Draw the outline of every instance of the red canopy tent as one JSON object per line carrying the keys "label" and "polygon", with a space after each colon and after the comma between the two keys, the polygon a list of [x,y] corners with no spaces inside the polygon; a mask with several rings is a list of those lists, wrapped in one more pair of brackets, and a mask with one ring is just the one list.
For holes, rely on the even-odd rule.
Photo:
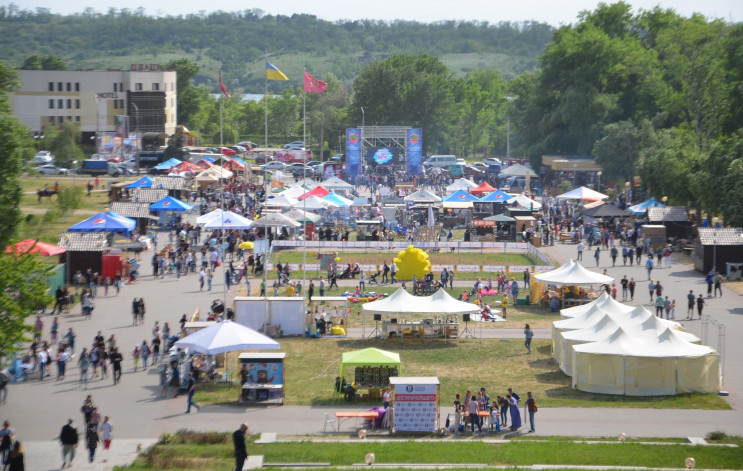
{"label": "red canopy tent", "polygon": [[321,186],[318,186],[313,189],[302,195],[298,198],[300,201],[313,195],[322,198],[326,196],[331,193],[328,190]]}
{"label": "red canopy tent", "polygon": [[219,150],[220,153],[227,156],[232,156],[236,155],[236,152],[233,150],[226,147],[221,147]]}
{"label": "red canopy tent", "polygon": [[64,248],[51,244],[41,242],[34,240],[28,239],[6,247],[6,252],[11,253],[15,252],[18,255],[29,253],[38,253],[43,256],[52,256],[67,252]]}
{"label": "red canopy tent", "polygon": [[476,194],[480,194],[491,193],[496,191],[496,188],[492,187],[491,185],[484,181],[481,184],[476,187],[469,190],[470,193]]}
{"label": "red canopy tent", "polygon": [[194,173],[198,173],[204,170],[204,169],[197,165],[189,162],[183,162],[175,166],[170,169],[169,173],[182,173],[187,172]]}
{"label": "red canopy tent", "polygon": [[214,164],[206,160],[203,160],[203,159],[193,164],[198,167],[202,170],[205,170],[213,166]]}
{"label": "red canopy tent", "polygon": [[245,166],[241,163],[234,160],[229,160],[231,161],[225,162],[222,166],[223,168],[232,171],[240,171],[245,170]]}

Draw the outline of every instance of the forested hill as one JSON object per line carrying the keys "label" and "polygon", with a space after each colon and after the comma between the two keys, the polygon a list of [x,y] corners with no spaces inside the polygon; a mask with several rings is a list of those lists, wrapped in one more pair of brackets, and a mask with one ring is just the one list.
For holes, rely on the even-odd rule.
{"label": "forested hill", "polygon": [[541,23],[499,23],[446,21],[430,24],[408,21],[349,20],[333,22],[325,21],[311,15],[273,16],[258,10],[232,12],[196,13],[184,16],[153,17],[145,15],[143,10],[113,9],[103,14],[90,8],[76,15],[56,15],[44,9],[28,11],[11,4],[0,8],[0,58],[13,66],[20,66],[26,57],[33,54],[52,55],[64,58],[71,69],[128,68],[130,63],[164,63],[171,59],[186,56],[203,66],[196,82],[214,80],[218,64],[222,63],[224,79],[231,88],[262,89],[265,52],[269,51],[271,61],[298,84],[303,67],[320,77],[331,72],[345,82],[351,81],[368,62],[401,52],[412,54],[427,53],[438,57],[457,73],[486,68],[497,70],[508,79],[536,67],[538,57],[552,37],[554,27]]}

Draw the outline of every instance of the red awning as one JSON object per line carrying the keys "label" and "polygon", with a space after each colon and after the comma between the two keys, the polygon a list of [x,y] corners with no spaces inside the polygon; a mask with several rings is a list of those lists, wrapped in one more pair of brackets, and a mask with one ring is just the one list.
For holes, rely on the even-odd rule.
{"label": "red awning", "polygon": [[321,186],[318,186],[313,189],[302,195],[298,198],[300,201],[313,195],[322,198],[326,196],[331,193],[328,190]]}
{"label": "red awning", "polygon": [[14,252],[19,255],[26,253],[38,253],[43,256],[51,256],[60,254],[67,251],[63,248],[58,246],[29,239],[17,243],[10,246],[6,247],[6,252],[10,253]]}
{"label": "red awning", "polygon": [[469,190],[470,193],[477,194],[491,193],[496,191],[496,188],[493,187],[486,182],[482,182],[481,184],[476,187]]}

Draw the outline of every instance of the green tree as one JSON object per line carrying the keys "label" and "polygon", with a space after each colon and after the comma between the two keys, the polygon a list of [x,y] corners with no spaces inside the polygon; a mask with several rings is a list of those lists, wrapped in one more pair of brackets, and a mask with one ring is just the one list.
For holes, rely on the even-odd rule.
{"label": "green tree", "polygon": [[43,146],[51,152],[55,157],[55,164],[62,167],[72,168],[74,160],[80,161],[84,159],[84,153],[80,144],[81,134],[79,124],[67,121],[58,126],[47,126],[44,130]]}
{"label": "green tree", "polygon": [[53,56],[52,55],[44,56],[37,54],[33,54],[25,59],[23,64],[20,68],[24,70],[67,70],[67,65],[65,60],[59,57]]}
{"label": "green tree", "polygon": [[191,81],[193,77],[197,75],[200,70],[200,66],[195,62],[187,58],[183,58],[179,59],[173,59],[163,65],[163,68],[167,70],[175,70],[177,74],[176,83],[176,87],[178,94],[179,94],[188,87],[193,86]]}
{"label": "green tree", "polygon": [[[640,151],[643,147],[642,130],[637,127],[630,121],[622,121],[605,125],[603,132],[604,136],[594,144],[593,152],[596,161],[602,168],[607,177],[619,177],[627,181],[632,181]],[[643,126],[650,127],[650,122],[646,121]]]}

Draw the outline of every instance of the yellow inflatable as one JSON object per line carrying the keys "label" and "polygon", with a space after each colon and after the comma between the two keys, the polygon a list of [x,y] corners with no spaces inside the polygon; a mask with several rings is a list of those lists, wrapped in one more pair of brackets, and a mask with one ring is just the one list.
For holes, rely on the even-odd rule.
{"label": "yellow inflatable", "polygon": [[397,265],[397,274],[396,278],[402,280],[411,280],[415,274],[419,280],[431,271],[431,264],[427,253],[423,249],[416,248],[411,244],[404,251],[400,251],[394,261]]}

